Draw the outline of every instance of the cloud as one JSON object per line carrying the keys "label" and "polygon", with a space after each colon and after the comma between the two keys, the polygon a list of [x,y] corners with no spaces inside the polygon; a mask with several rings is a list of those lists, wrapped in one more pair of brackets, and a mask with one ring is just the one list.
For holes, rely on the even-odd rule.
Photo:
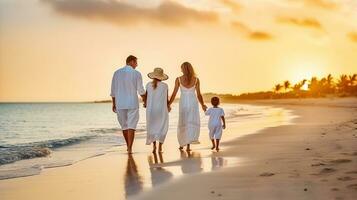
{"label": "cloud", "polygon": [[237,21],[234,21],[230,23],[233,28],[241,33],[243,33],[248,39],[258,41],[263,41],[272,40],[273,38],[273,37],[270,33],[263,31],[255,31],[253,30],[248,26],[241,22]]}
{"label": "cloud", "polygon": [[218,20],[218,16],[217,13],[205,11],[201,11],[186,7],[178,3],[171,1],[163,1],[160,5],[151,8],[138,6],[120,1],[112,0],[40,0],[52,7],[56,12],[66,16],[83,19],[109,22],[118,25],[129,25],[148,22],[151,23],[167,25],[183,25],[192,22],[214,22]]}
{"label": "cloud", "polygon": [[308,5],[330,10],[338,8],[338,4],[330,0],[304,0],[305,4]]}
{"label": "cloud", "polygon": [[307,28],[311,28],[320,30],[324,30],[324,29],[320,22],[317,20],[313,18],[305,18],[299,19],[301,18],[287,17],[278,17],[277,20],[278,22],[288,24],[297,26]]}
{"label": "cloud", "polygon": [[272,35],[266,32],[256,31],[252,32],[251,32],[249,36],[251,38],[249,39],[258,40],[269,40],[273,39]]}
{"label": "cloud", "polygon": [[228,7],[234,12],[240,11],[242,7],[240,4],[233,0],[220,0],[220,2],[224,5]]}
{"label": "cloud", "polygon": [[357,43],[357,32],[351,32],[347,34],[347,37],[352,41]]}

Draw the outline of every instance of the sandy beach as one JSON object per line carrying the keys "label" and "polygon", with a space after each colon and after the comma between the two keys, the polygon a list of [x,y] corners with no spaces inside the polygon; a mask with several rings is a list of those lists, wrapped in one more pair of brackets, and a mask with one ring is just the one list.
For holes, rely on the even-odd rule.
{"label": "sandy beach", "polygon": [[293,123],[264,129],[256,133],[235,139],[228,140],[229,136],[239,131],[239,127],[230,127],[224,132],[222,149],[219,153],[213,152],[209,149],[209,141],[193,147],[193,153],[179,152],[173,137],[165,143],[163,154],[150,154],[150,146],[135,145],[136,151],[132,156],[128,156],[121,147],[117,147],[107,154],[82,161],[70,166],[43,170],[40,175],[4,180],[0,180],[0,196],[1,200],[30,199],[122,199],[126,198],[139,199],[314,199],[357,199],[357,98],[351,98],[339,99],[271,100],[267,101],[241,102],[257,105],[269,105],[290,110],[298,117],[293,119]]}

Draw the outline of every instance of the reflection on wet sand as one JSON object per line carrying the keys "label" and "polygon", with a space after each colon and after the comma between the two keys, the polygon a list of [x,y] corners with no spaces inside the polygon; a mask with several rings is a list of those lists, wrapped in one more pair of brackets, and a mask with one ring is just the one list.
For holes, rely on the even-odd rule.
{"label": "reflection on wet sand", "polygon": [[126,171],[125,178],[125,193],[126,197],[136,194],[142,191],[143,189],[143,183],[142,178],[138,172],[137,166],[133,157],[130,153],[128,156]]}
{"label": "reflection on wet sand", "polygon": [[181,164],[181,169],[183,174],[197,173],[202,171],[203,170],[202,165],[201,155],[199,152],[195,152],[189,151],[188,152],[181,150],[180,152],[182,161]]}
{"label": "reflection on wet sand", "polygon": [[162,167],[160,166],[155,166],[155,164],[164,163],[163,157],[163,153],[159,153],[159,159],[158,161],[158,156],[156,152],[149,156],[148,157],[148,161],[150,169],[152,187],[154,187],[165,182],[166,182],[173,177],[173,174]]}
{"label": "reflection on wet sand", "polygon": [[226,160],[222,157],[212,156],[211,159],[211,167],[212,171],[220,168],[227,165],[227,160]]}
{"label": "reflection on wet sand", "polygon": [[[124,175],[125,187],[125,197],[128,199],[143,191],[168,182],[175,177],[198,173],[209,172],[227,166],[228,166],[228,160],[230,164],[234,164],[238,159],[226,157],[221,157],[218,155],[211,154],[211,151],[192,151],[188,152],[184,151],[169,154],[170,158],[165,158],[172,161],[168,162],[164,162],[164,153],[153,153],[149,155],[137,154],[134,155],[139,165],[137,165],[132,155],[128,155],[126,170]],[[148,162],[140,162],[146,157]],[[177,156],[173,160],[172,156]]]}

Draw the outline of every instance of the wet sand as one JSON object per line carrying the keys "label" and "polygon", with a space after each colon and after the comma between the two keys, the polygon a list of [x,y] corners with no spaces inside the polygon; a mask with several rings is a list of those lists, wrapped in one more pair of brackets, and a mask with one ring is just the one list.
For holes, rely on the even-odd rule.
{"label": "wet sand", "polygon": [[[151,147],[135,143],[135,153],[129,157],[121,146],[104,155],[79,162],[71,166],[44,170],[40,175],[0,181],[0,196],[2,200],[15,199],[121,199],[129,198],[138,199],[279,199],[356,199],[357,192],[357,99],[349,99],[347,104],[338,100],[328,101],[328,105],[320,102],[317,106],[299,103],[302,105],[276,101],[268,104],[290,109],[299,117],[293,120],[295,124],[274,124],[278,127],[267,128],[257,133],[231,140],[230,139],[237,137],[239,132],[249,130],[244,128],[244,124],[229,127],[224,133],[221,151],[217,153],[210,150],[209,141],[203,139],[208,132],[202,132],[202,143],[198,145],[193,145],[193,152],[189,154],[178,150],[176,138],[174,133],[170,133],[164,147],[164,154],[150,154]],[[274,118],[285,118],[281,113]],[[256,104],[262,104],[262,102],[250,102]]]}
{"label": "wet sand", "polygon": [[[245,161],[238,166],[206,174],[199,174],[181,179],[175,182],[141,195],[137,199],[220,199],[303,199],[357,199],[357,98],[347,98],[345,99],[324,99],[294,100],[255,101],[256,104],[283,106],[294,111],[300,117],[294,120],[295,124],[264,129],[257,134],[251,135],[223,144],[230,149],[219,153],[221,157],[236,156]],[[178,189],[185,192],[176,192]]]}

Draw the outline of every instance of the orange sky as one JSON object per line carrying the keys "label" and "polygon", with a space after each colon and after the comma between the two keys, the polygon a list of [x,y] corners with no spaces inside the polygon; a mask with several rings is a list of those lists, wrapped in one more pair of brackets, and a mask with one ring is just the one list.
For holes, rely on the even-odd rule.
{"label": "orange sky", "polygon": [[142,72],[145,84],[148,80],[145,75],[155,67],[162,67],[170,77],[167,82],[172,89],[175,77],[180,75],[180,64],[186,60],[192,63],[201,81],[203,92],[232,93],[236,94],[251,91],[270,90],[274,84],[286,80],[296,81],[313,76],[321,77],[330,73],[337,75],[344,73],[351,74],[357,72],[357,0],[191,0],[171,1],[149,0],[85,0],[0,0],[0,101],[84,101],[109,99],[110,83],[113,72],[124,65],[126,56],[132,54],[139,58],[138,70]]}

